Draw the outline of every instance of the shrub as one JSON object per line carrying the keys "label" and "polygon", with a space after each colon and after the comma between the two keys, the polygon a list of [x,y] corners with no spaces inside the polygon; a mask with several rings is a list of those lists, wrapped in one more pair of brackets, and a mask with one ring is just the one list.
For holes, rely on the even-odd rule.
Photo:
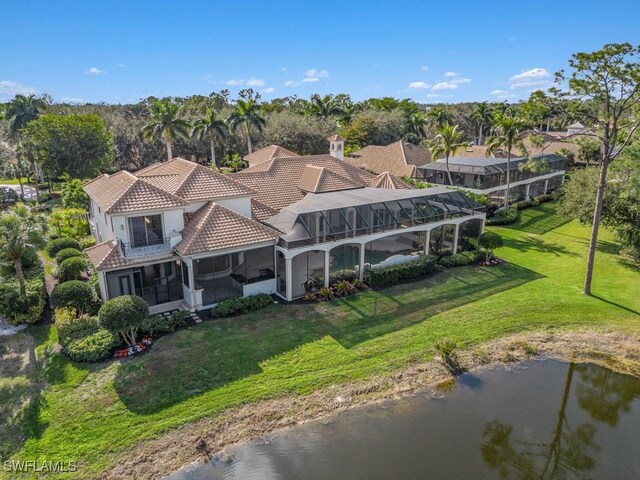
{"label": "shrub", "polygon": [[486,251],[486,261],[490,260],[494,250],[503,246],[504,243],[502,237],[496,233],[491,231],[487,231],[480,235],[478,240],[479,246]]}
{"label": "shrub", "polygon": [[149,309],[147,303],[140,297],[133,295],[122,295],[109,300],[103,304],[99,311],[98,316],[100,325],[108,330],[115,335],[120,334],[125,340],[127,344],[131,346],[135,345],[138,329],[142,326],[149,316]]}
{"label": "shrub", "polygon": [[554,200],[554,195],[552,194],[543,194],[536,197],[535,198],[535,199],[539,204],[542,203],[548,202]]}
{"label": "shrub", "polygon": [[34,323],[40,320],[46,304],[46,293],[43,270],[40,262],[37,265],[23,271],[25,279],[26,295],[21,295],[19,284],[14,274],[4,275],[0,278],[0,315],[4,316],[10,324]]}
{"label": "shrub", "polygon": [[148,317],[143,323],[140,329],[143,334],[154,335],[164,333],[170,333],[174,331],[179,327],[185,325],[190,315],[188,311],[181,310],[174,312],[169,316],[159,315],[153,315]]}
{"label": "shrub", "polygon": [[342,296],[347,295],[353,292],[354,288],[350,282],[346,281],[340,281],[335,284],[334,287],[337,294]]}
{"label": "shrub", "polygon": [[50,258],[55,258],[58,252],[64,249],[69,248],[74,248],[80,251],[80,246],[78,241],[72,238],[62,237],[64,238],[59,238],[49,241],[45,248],[46,252]]}
{"label": "shrub", "polygon": [[264,307],[274,302],[269,294],[260,293],[258,294],[245,297],[240,297],[232,298],[219,302],[211,311],[212,316],[217,317],[225,317],[234,315],[247,313]]}
{"label": "shrub", "polygon": [[334,272],[329,275],[329,285],[332,285],[342,281],[352,282],[358,278],[354,270],[339,270],[341,271]]}
{"label": "shrub", "polygon": [[59,325],[56,318],[56,325],[58,329],[59,340],[65,354],[74,361],[85,362],[96,362],[104,359],[109,356],[110,350],[118,344],[117,339],[112,333],[105,329],[100,327],[98,320],[94,317],[75,318],[64,325]]}
{"label": "shrub", "polygon": [[514,203],[513,206],[518,210],[522,210],[528,208],[534,207],[539,205],[540,202],[535,198],[533,198],[529,200],[524,200]]}
{"label": "shrub", "polygon": [[94,290],[89,283],[84,282],[77,280],[72,280],[60,284],[55,287],[51,294],[51,304],[53,308],[71,308],[80,313],[90,311],[93,305],[96,301],[96,295]]}
{"label": "shrub", "polygon": [[477,263],[483,256],[483,252],[478,250],[473,250],[442,258],[437,262],[441,265],[447,268],[451,268],[456,267],[469,265]]}
{"label": "shrub", "polygon": [[500,211],[490,218],[487,218],[486,223],[488,225],[507,225],[515,223],[519,218],[520,214],[518,209],[514,207],[509,207],[508,209]]}
{"label": "shrub", "polygon": [[77,312],[71,308],[58,308],[54,310],[54,322],[57,328],[67,325],[73,321],[78,318]]}
{"label": "shrub", "polygon": [[436,263],[435,259],[431,256],[423,256],[419,258],[402,264],[382,268],[370,269],[366,271],[364,280],[366,284],[372,287],[380,287],[395,284],[402,281],[412,280],[428,274],[435,271]]}
{"label": "shrub", "polygon": [[73,248],[66,248],[61,250],[56,254],[55,259],[59,266],[64,260],[69,258],[82,256],[82,252],[80,250]]}
{"label": "shrub", "polygon": [[61,262],[58,268],[57,273],[58,278],[63,281],[77,280],[83,272],[87,270],[87,261],[82,257],[75,256],[66,259]]}
{"label": "shrub", "polygon": [[83,237],[79,240],[79,244],[81,248],[81,250],[84,250],[91,247],[96,245],[96,239],[91,235]]}
{"label": "shrub", "polygon": [[465,372],[466,368],[462,367],[458,359],[457,354],[458,347],[455,341],[445,339],[434,343],[434,349],[439,355],[445,367],[453,375],[459,375]]}
{"label": "shrub", "polygon": [[318,290],[318,297],[323,300],[329,300],[333,299],[334,295],[334,292],[329,288],[324,287]]}

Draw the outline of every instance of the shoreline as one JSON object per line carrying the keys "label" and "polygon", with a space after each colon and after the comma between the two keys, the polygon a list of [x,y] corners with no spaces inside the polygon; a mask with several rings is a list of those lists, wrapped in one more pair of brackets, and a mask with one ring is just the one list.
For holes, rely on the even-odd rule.
{"label": "shoreline", "polygon": [[[172,430],[154,439],[142,441],[128,450],[127,454],[114,458],[111,466],[96,477],[102,480],[108,480],[129,477],[144,479],[162,478],[176,471],[217,455],[224,455],[227,448],[271,434],[276,431],[311,421],[329,417],[340,412],[413,396],[423,393],[433,394],[453,379],[436,357],[396,372],[383,375],[373,379],[331,386],[306,395],[292,395],[264,400],[228,410]],[[640,377],[640,338],[610,331],[578,330],[579,331],[538,332],[504,337],[459,351],[460,362],[471,374],[499,366],[514,366],[524,361],[550,359],[568,362],[595,363],[617,372]]]}

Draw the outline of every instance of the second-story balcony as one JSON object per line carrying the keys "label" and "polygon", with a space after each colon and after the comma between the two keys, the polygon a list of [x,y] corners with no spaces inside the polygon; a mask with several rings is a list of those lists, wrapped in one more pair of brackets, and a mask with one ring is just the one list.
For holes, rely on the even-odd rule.
{"label": "second-story balcony", "polygon": [[138,242],[134,242],[130,243],[120,242],[121,249],[125,257],[135,257],[155,255],[167,252],[172,249],[172,237],[165,237],[167,238]]}

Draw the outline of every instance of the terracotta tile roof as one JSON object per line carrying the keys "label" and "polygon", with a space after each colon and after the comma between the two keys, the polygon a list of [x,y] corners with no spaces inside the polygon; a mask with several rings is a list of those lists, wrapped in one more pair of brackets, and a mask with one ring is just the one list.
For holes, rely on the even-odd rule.
{"label": "terracotta tile roof", "polygon": [[271,145],[256,151],[243,157],[244,160],[247,161],[250,167],[271,159],[278,157],[289,157],[298,156],[298,154],[277,145]]}
{"label": "terracotta tile roof", "polygon": [[365,187],[365,183],[361,179],[355,180],[346,178],[334,172],[326,167],[307,164],[303,170],[298,182],[299,188],[306,192],[319,193],[344,190]]}
{"label": "terracotta tile roof", "polygon": [[[84,251],[87,255],[93,266],[98,270],[102,270],[132,266],[149,261],[149,256],[144,256],[128,258],[124,256],[118,242],[111,240],[96,245],[87,249]],[[171,250],[158,255],[154,255],[154,260],[170,259],[174,256]]]}
{"label": "terracotta tile roof", "polygon": [[398,176],[412,176],[416,166],[420,166],[431,162],[431,154],[429,149],[425,146],[417,146],[405,141],[401,140],[386,146],[380,146],[370,145],[352,153],[346,160],[354,165],[377,173],[381,173],[387,171]]}
{"label": "terracotta tile roof", "polygon": [[104,213],[121,213],[177,207],[184,206],[188,204],[185,200],[141,179],[137,178],[125,170],[112,175],[102,175],[85,185],[84,189],[96,202],[100,206]]}
{"label": "terracotta tile roof", "polygon": [[266,205],[252,198],[251,202],[251,206],[252,218],[257,221],[262,222],[278,213],[278,211],[269,207]]}
{"label": "terracotta tile roof", "polygon": [[388,172],[384,172],[374,177],[370,185],[375,188],[392,189],[412,189],[413,187],[409,185],[404,182],[398,177]]}
{"label": "terracotta tile roof", "polygon": [[230,175],[234,179],[253,189],[256,193],[253,198],[273,209],[279,210],[303,198],[305,194],[299,187],[299,181],[307,165],[311,165],[319,167],[324,167],[356,184],[370,185],[374,175],[344,161],[340,160],[328,155],[314,155],[294,157],[276,158]]}
{"label": "terracotta tile roof", "polygon": [[189,201],[207,200],[219,198],[225,198],[251,195],[253,191],[242,184],[235,181],[228,176],[216,172],[205,166],[178,157],[168,161],[154,164],[139,171],[134,174],[144,180],[154,184],[172,194]]}
{"label": "terracotta tile roof", "polygon": [[327,138],[328,141],[345,141],[347,140],[338,134],[335,134]]}
{"label": "terracotta tile roof", "polygon": [[278,232],[260,223],[213,202],[209,202],[198,210],[182,232],[183,239],[174,249],[181,255],[192,255],[265,242],[275,242],[278,236]]}

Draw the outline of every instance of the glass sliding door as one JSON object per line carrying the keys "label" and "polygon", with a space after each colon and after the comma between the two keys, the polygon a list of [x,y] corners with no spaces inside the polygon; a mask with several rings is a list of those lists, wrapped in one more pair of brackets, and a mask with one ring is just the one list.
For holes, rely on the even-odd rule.
{"label": "glass sliding door", "polygon": [[162,215],[146,215],[148,216],[132,217],[128,218],[129,226],[130,241],[132,248],[163,244],[164,239],[163,236]]}

